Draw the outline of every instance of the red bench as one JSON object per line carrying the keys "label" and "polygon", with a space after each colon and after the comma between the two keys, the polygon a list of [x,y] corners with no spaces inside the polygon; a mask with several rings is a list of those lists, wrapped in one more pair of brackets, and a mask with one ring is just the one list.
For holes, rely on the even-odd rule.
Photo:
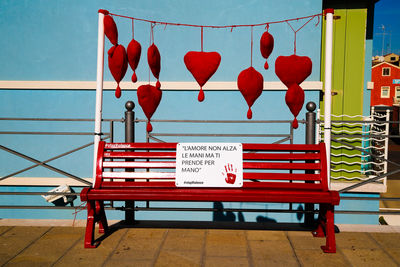
{"label": "red bench", "polygon": [[[312,235],[319,237],[326,237],[326,245],[322,247],[323,251],[334,253],[336,250],[334,224],[334,205],[338,205],[340,200],[338,192],[329,190],[327,183],[327,170],[325,146],[323,143],[316,145],[284,144],[243,144],[243,187],[237,188],[187,188],[175,186],[176,149],[177,143],[106,143],[102,141],[99,145],[98,151],[96,179],[93,187],[83,189],[80,195],[82,201],[87,201],[88,212],[84,248],[92,248],[98,245],[94,238],[95,224],[99,222],[99,232],[103,233],[109,231],[104,206],[104,201],[190,201],[227,202],[311,203],[319,205],[318,225]],[[126,172],[125,168],[132,168],[133,172]]]}

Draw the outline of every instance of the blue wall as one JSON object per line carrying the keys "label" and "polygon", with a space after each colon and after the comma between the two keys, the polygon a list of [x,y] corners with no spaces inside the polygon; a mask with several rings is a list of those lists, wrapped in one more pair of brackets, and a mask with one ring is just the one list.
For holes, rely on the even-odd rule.
{"label": "blue wall", "polygon": [[[0,80],[95,80],[97,39],[97,10],[101,8],[106,9],[113,13],[159,21],[176,22],[207,25],[252,24],[299,17],[321,13],[321,0],[310,0],[297,3],[291,0],[273,1],[249,1],[245,3],[240,1],[188,1],[184,0],[162,1],[80,1],[76,0],[70,1],[63,0],[59,1],[10,1],[5,0],[0,2],[0,30],[6,38],[0,39],[0,60],[7,63],[7,67],[0,70]],[[155,41],[162,55],[162,63],[161,80],[178,81],[193,80],[183,63],[183,55],[190,50],[200,50],[200,30],[196,28],[189,28],[160,25],[154,28]],[[204,50],[217,51],[222,54],[222,64],[212,80],[219,81],[234,81],[241,70],[248,67],[250,62],[250,28],[236,28],[232,32],[228,29],[204,29]],[[298,33],[298,41],[297,54],[310,56],[314,63],[313,75],[308,80],[318,80],[319,75],[320,43],[321,23],[315,28],[316,19]],[[276,47],[270,59],[271,64],[278,55],[290,55],[293,51],[293,32],[286,23],[270,25],[270,32],[274,35]],[[119,33],[119,42],[127,47],[132,34],[130,19],[115,18]],[[141,43],[144,50],[148,48],[150,36],[150,23],[135,22],[135,38]],[[254,62],[256,69],[262,70],[263,60],[258,51],[258,41],[265,27],[255,27],[254,32],[255,47]],[[139,66],[138,73],[139,80],[148,80],[148,70],[146,62],[142,60]],[[272,67],[268,72],[263,71],[265,80],[277,80]],[[301,26],[304,21],[293,22],[294,27]],[[108,71],[105,80],[112,80]],[[111,44],[106,40],[106,50]]]}
{"label": "blue wall", "polygon": [[[19,80],[94,81],[96,77],[96,62],[98,9],[102,8],[114,13],[160,21],[213,25],[248,24],[280,20],[321,13],[321,0],[303,1],[297,4],[291,0],[279,1],[254,1],[243,3],[239,1],[88,1],[49,1],[0,1],[0,30],[6,38],[1,39],[0,61],[5,65],[0,70],[0,80]],[[0,90],[0,117],[94,118],[95,92],[82,90]],[[162,101],[153,119],[246,119],[247,106],[239,91],[223,92],[206,92],[206,100],[202,103],[197,102],[197,92],[164,92]],[[154,30],[155,41],[162,55],[160,81],[195,81],[183,64],[183,56],[189,50],[200,50],[200,29],[158,25]],[[222,62],[211,81],[235,81],[240,71],[250,66],[250,28],[235,28],[232,32],[228,29],[204,29],[204,50],[217,51],[222,55]],[[91,137],[66,137],[10,136],[0,135],[0,142],[18,151],[24,151],[31,156],[46,159],[60,151],[67,149],[69,143],[79,145],[91,141]],[[264,81],[279,81],[274,72],[274,61],[280,55],[289,55],[293,53],[293,32],[286,23],[270,25],[270,31],[275,37],[275,48],[269,60],[270,67],[269,71],[263,70],[264,61],[259,52],[259,39],[265,28],[254,27],[254,47],[253,66],[264,75]],[[297,34],[297,54],[309,56],[313,62],[313,72],[307,81],[317,81],[320,74],[320,42],[321,24],[315,25],[318,20],[314,19]],[[265,91],[253,106],[254,119],[269,119],[291,120],[292,116],[284,101],[284,91]],[[0,129],[10,131],[49,130],[64,131],[93,131],[93,123],[43,123],[12,123],[0,120]],[[104,93],[103,118],[119,118],[123,116],[125,102],[130,99],[137,103],[136,91],[123,92],[121,99],[116,99],[110,90]],[[149,71],[144,53],[149,45],[150,24],[142,22],[135,22],[135,37],[142,45],[142,57],[137,73],[139,80],[148,80]],[[120,44],[128,45],[132,33],[130,20],[116,17]],[[258,131],[269,132],[273,131],[288,132],[288,127],[243,127],[239,125],[231,130]],[[318,92],[306,91],[306,101],[318,102]],[[76,171],[82,176],[90,176],[90,163],[86,169],[81,165]],[[304,142],[304,131],[301,127],[296,133],[295,143]],[[144,124],[137,127],[137,140],[144,140]],[[227,131],[218,126],[202,129],[213,133]],[[156,126],[154,130],[174,131],[176,126]],[[145,118],[138,104],[135,109],[137,118]],[[117,141],[122,140],[121,125],[117,125]],[[105,80],[113,80],[106,65],[105,70]],[[0,151],[0,160],[9,158],[8,154]],[[48,148],[36,145],[45,139]],[[132,73],[129,69],[124,81],[129,81]],[[90,152],[81,156],[90,162]],[[292,26],[299,27],[305,21],[295,22]],[[304,118],[304,107],[298,118]],[[111,46],[106,38],[106,51]],[[13,168],[15,164],[8,164],[6,169]],[[46,176],[34,171],[34,176]],[[9,171],[2,168],[2,172]]]}
{"label": "blue wall", "polygon": [[[3,37],[0,41],[0,60],[3,66],[0,70],[0,80],[14,80],[95,81],[96,75],[98,9],[106,9],[113,13],[161,21],[209,25],[254,24],[306,16],[321,13],[322,0],[306,0],[299,2],[290,0],[219,1],[210,0],[200,1],[175,0],[171,1],[92,1],[64,0],[20,1],[2,0],[0,4],[0,31]],[[95,92],[87,90],[13,90],[1,89],[0,94],[0,117],[87,118],[94,118]],[[202,103],[197,102],[197,92],[185,91],[164,91],[162,101],[153,119],[246,119],[247,106],[239,91],[219,92],[206,92],[206,100]],[[155,42],[161,53],[161,66],[160,81],[195,81],[184,65],[183,57],[186,52],[200,50],[200,29],[157,25],[154,30]],[[218,51],[222,57],[221,65],[210,81],[236,81],[238,74],[250,66],[250,28],[235,28],[232,32],[228,29],[204,29],[204,51]],[[46,159],[78,146],[92,141],[92,137],[0,135],[1,144],[41,160]],[[268,61],[271,69],[263,70],[264,60],[259,53],[259,39],[265,27],[254,27],[254,42],[253,65],[264,77],[264,81],[278,81],[274,71],[274,63],[277,56],[293,54],[293,32],[286,23],[271,25],[269,30],[275,39],[275,48]],[[319,81],[320,72],[321,23],[315,19],[297,33],[297,54],[310,57],[313,63],[313,71],[307,81]],[[292,116],[284,101],[284,91],[265,91],[253,106],[253,120],[291,120]],[[93,132],[94,123],[37,123],[0,121],[0,131],[78,131]],[[223,129],[219,126],[192,128],[186,129],[175,125],[153,124],[155,130],[165,132],[184,131],[261,133],[288,132],[288,126],[229,126]],[[88,149],[51,163],[56,167],[63,168],[80,177],[91,177],[92,149]],[[103,118],[119,118],[123,116],[125,102],[130,99],[137,103],[136,91],[123,92],[120,99],[115,98],[111,90],[104,93]],[[135,22],[135,39],[142,44],[142,57],[137,72],[139,81],[148,81],[149,73],[145,55],[150,39],[150,24],[142,22]],[[32,164],[0,150],[0,177]],[[127,47],[131,37],[131,20],[115,18],[119,33],[119,42]],[[35,177],[59,177],[60,175],[41,168],[19,175]],[[304,143],[304,126],[295,131],[295,143]],[[319,92],[306,91],[306,101],[319,102]],[[136,130],[137,141],[144,141],[144,124],[139,124]],[[116,141],[122,141],[123,124],[116,124]],[[19,213],[23,217],[35,217],[36,211]],[[136,104],[136,117],[145,118],[140,108]],[[106,65],[104,80],[113,80]],[[70,212],[63,212],[56,218],[71,217]],[[305,20],[291,23],[296,30]],[[132,73],[129,69],[123,81],[129,81]],[[304,107],[298,118],[303,120],[305,112]],[[111,46],[106,38],[106,52]],[[43,206],[43,198],[36,203]],[[0,217],[7,217],[6,210]]]}

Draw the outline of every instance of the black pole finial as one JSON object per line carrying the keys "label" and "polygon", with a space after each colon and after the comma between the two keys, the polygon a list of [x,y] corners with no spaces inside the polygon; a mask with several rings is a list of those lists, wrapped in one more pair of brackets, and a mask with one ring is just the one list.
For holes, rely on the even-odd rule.
{"label": "black pole finial", "polygon": [[125,105],[125,107],[127,110],[128,111],[132,111],[135,107],[135,105],[133,101],[127,101]]}

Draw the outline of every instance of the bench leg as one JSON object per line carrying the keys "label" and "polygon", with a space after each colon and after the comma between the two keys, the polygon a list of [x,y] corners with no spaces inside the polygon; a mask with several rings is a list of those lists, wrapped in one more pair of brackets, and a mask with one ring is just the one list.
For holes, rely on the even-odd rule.
{"label": "bench leg", "polygon": [[334,207],[333,205],[329,205],[327,206],[326,215],[326,230],[325,228],[326,234],[326,245],[321,247],[324,252],[327,253],[335,253],[336,251],[335,235],[334,224]]}
{"label": "bench leg", "polygon": [[325,237],[326,219],[327,205],[325,204],[320,204],[319,212],[318,216],[317,225],[317,229],[312,232],[313,236],[316,237]]}
{"label": "bench leg", "polygon": [[84,247],[87,248],[95,248],[99,245],[94,243],[95,220],[95,206],[94,208],[95,203],[92,201],[88,201],[87,204],[88,213],[87,218],[87,222],[85,236]]}
{"label": "bench leg", "polygon": [[104,233],[108,231],[108,225],[104,208],[104,204],[103,201],[88,201],[87,204],[88,213],[85,237],[84,247],[87,248],[96,248],[99,244],[99,242],[95,242],[95,226],[98,221],[99,225],[99,233]]}
{"label": "bench leg", "polygon": [[99,223],[99,233],[104,233],[108,232],[108,225],[104,208],[104,202],[102,201],[96,201],[96,207],[97,219]]}

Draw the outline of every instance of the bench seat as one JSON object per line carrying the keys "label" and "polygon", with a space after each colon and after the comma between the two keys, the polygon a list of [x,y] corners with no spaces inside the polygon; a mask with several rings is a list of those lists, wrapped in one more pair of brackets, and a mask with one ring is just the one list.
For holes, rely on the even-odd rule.
{"label": "bench seat", "polygon": [[162,185],[149,187],[143,186],[112,188],[105,187],[100,189],[84,189],[88,191],[82,193],[87,196],[82,200],[122,201],[126,200],[147,201],[207,201],[228,202],[258,202],[281,203],[323,203],[339,205],[339,195],[337,191],[327,191],[284,189],[284,188],[265,189],[253,188],[249,187],[221,189],[217,188],[176,188],[173,182],[168,185]]}
{"label": "bench seat", "polygon": [[243,186],[238,188],[182,187],[175,186],[176,151],[177,143],[112,143],[108,144],[102,141],[99,145],[98,152],[96,177],[94,185],[81,191],[81,200],[87,202],[88,215],[85,239],[85,247],[95,247],[99,244],[94,240],[94,232],[95,224],[99,223],[100,232],[108,232],[108,225],[104,208],[104,201],[174,201],[197,202],[248,202],[271,203],[302,203],[319,205],[317,227],[313,232],[313,236],[326,237],[326,245],[322,247],[324,252],[336,252],[334,225],[334,206],[339,204],[340,200],[339,193],[328,189],[325,145],[321,143],[316,145],[270,144],[243,144]]}

